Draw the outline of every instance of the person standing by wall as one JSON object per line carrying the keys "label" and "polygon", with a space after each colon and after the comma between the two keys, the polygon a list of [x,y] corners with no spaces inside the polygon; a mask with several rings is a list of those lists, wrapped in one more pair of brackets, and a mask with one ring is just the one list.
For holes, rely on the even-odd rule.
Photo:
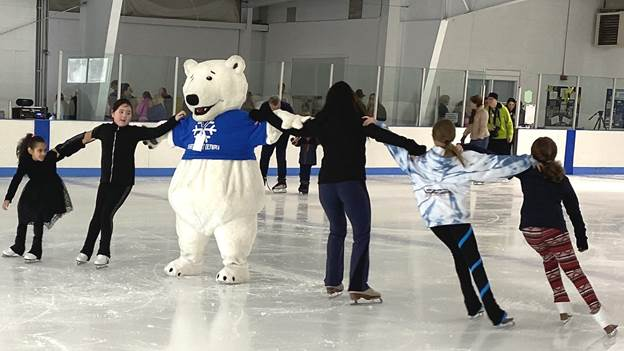
{"label": "person standing by wall", "polygon": [[514,126],[508,110],[505,106],[498,102],[498,93],[492,92],[488,95],[487,102],[487,111],[489,115],[488,128],[490,135],[490,139],[488,149],[492,152],[499,155],[509,155],[511,152],[511,148],[514,132]]}

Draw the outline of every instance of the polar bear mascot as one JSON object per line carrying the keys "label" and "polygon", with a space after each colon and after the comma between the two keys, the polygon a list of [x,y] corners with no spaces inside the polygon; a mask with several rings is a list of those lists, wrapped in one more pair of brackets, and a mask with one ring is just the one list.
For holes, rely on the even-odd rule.
{"label": "polar bear mascot", "polygon": [[[167,136],[173,145],[183,148],[185,152],[172,178],[168,194],[169,201],[176,214],[176,228],[181,256],[169,263],[164,269],[166,274],[172,276],[197,275],[203,271],[202,261],[207,238],[214,234],[224,265],[215,277],[219,283],[236,284],[248,281],[249,273],[247,260],[255,240],[257,229],[257,215],[264,206],[264,192],[263,181],[254,153],[255,146],[275,143],[282,133],[265,122],[258,123],[253,121],[247,112],[240,110],[247,94],[248,84],[244,74],[245,62],[240,56],[233,56],[226,60],[211,60],[199,63],[193,60],[184,61],[186,79],[183,89],[186,105],[192,114],[180,122]],[[301,128],[302,118],[294,117],[283,121],[282,129]]]}

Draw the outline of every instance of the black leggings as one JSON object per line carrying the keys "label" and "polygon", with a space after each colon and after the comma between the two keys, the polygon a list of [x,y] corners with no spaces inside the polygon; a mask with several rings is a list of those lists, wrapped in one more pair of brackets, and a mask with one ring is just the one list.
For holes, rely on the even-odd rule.
{"label": "black leggings", "polygon": [[[43,222],[37,222],[33,224],[34,236],[30,252],[34,255],[39,259],[41,259],[42,253],[42,244],[43,226]],[[28,223],[24,223],[20,222],[17,228],[17,233],[14,245],[10,247],[14,252],[20,255],[23,255],[25,250],[26,232],[27,234]]]}
{"label": "black leggings", "polygon": [[113,218],[118,209],[121,207],[132,189],[132,185],[128,186],[111,184],[100,184],[98,188],[95,210],[90,223],[86,239],[81,252],[90,258],[92,256],[96,240],[101,231],[100,247],[97,254],[105,255],[110,258],[110,245],[113,229]]}
{"label": "black leggings", "polygon": [[[480,301],[481,300],[490,319],[494,325],[498,325],[503,319],[505,312],[498,305],[493,295],[486,273],[482,259],[478,250],[477,243],[473,229],[470,224],[457,224],[432,227],[431,229],[434,233],[450,250],[454,259],[455,267],[460,283],[462,293],[464,297],[464,301],[469,315],[475,315],[480,309],[482,305]],[[478,287],[479,295],[475,292],[470,275]]]}

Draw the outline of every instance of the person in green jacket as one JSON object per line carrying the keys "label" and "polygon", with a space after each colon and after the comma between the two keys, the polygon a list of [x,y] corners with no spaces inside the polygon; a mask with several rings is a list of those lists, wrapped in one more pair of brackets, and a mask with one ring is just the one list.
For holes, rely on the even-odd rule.
{"label": "person in green jacket", "polygon": [[509,111],[505,106],[498,102],[498,94],[493,92],[488,95],[487,102],[487,110],[489,114],[488,128],[490,133],[490,139],[488,147],[488,150],[499,155],[509,155],[511,152],[511,148],[514,132],[514,126]]}

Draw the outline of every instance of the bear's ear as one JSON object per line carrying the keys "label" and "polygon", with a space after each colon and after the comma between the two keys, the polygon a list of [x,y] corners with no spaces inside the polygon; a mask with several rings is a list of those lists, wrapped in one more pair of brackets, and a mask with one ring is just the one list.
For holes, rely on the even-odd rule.
{"label": "bear's ear", "polygon": [[246,67],[246,64],[244,60],[241,56],[236,55],[232,55],[231,57],[226,60],[225,65],[228,68],[230,68],[234,70],[237,74],[243,73]]}
{"label": "bear's ear", "polygon": [[198,64],[195,60],[191,59],[189,59],[184,62],[184,70],[187,77],[188,77],[192,74],[191,72],[194,67]]}

